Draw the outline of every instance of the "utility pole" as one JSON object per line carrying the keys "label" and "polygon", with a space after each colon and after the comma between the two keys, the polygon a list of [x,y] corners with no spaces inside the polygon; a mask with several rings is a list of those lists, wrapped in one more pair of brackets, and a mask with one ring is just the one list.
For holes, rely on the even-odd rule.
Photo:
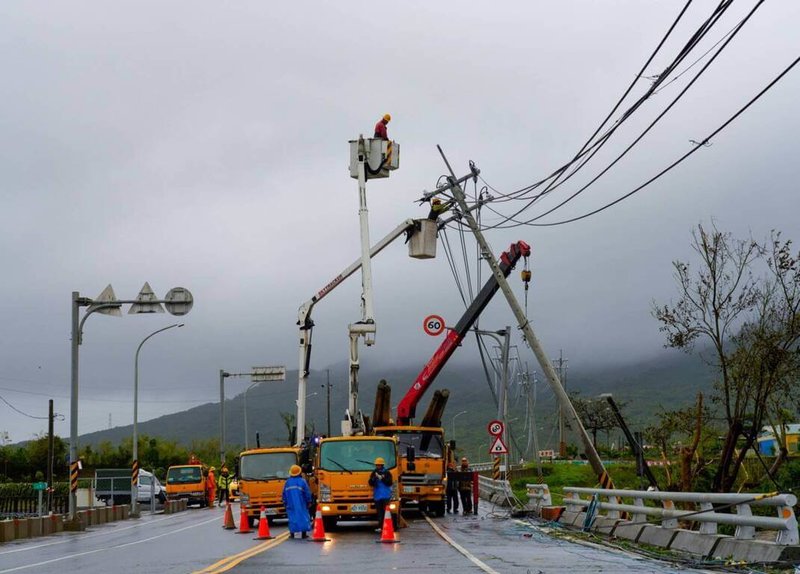
{"label": "utility pole", "polygon": [[[498,263],[476,221],[469,210],[464,193],[457,181],[454,173],[441,148],[437,146],[450,174],[449,185],[462,213],[478,243],[483,254],[489,264],[508,303],[526,339],[538,361],[554,393],[561,404],[572,427],[578,434],[583,444],[588,461],[598,477],[600,483],[603,488],[613,488],[613,483],[576,412],[559,380],[558,376],[544,351],[515,295],[499,267]],[[471,164],[472,175],[476,178],[480,171]]]}
{"label": "utility pole", "polygon": [[326,385],[327,403],[327,436],[330,437],[331,435],[331,411],[330,394],[331,390],[330,375],[330,371],[328,368],[326,371]]}
{"label": "utility pole", "polygon": [[[564,413],[563,409],[559,404],[558,417],[559,445],[559,457],[563,459],[567,457],[566,449],[565,426]],[[557,368],[560,381],[565,391],[567,387],[566,374],[567,369],[566,362],[563,358],[563,350],[559,350],[558,368]]]}
{"label": "utility pole", "polygon": [[48,421],[48,444],[47,467],[46,477],[47,483],[47,504],[46,508],[48,513],[52,510],[52,498],[54,455],[54,404],[52,399],[49,400]]}

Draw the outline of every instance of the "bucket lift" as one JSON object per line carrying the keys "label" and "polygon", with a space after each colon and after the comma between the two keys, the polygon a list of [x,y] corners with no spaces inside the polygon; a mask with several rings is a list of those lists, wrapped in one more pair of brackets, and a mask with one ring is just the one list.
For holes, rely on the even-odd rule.
{"label": "bucket lift", "polygon": [[366,345],[371,347],[375,342],[376,328],[374,316],[368,213],[366,194],[366,183],[368,179],[388,178],[391,172],[399,167],[399,147],[394,141],[377,138],[364,138],[360,135],[357,140],[350,140],[350,176],[358,180],[362,284],[361,309],[361,320],[348,326],[350,342],[349,351],[349,396],[347,414],[342,424],[342,434],[346,436],[363,433],[366,427],[361,413],[358,408],[358,380],[359,360],[358,341],[362,336]]}

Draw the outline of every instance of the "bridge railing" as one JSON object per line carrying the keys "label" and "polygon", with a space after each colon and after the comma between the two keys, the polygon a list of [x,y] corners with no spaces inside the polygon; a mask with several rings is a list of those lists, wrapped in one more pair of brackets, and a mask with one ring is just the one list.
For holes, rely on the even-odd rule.
{"label": "bridge railing", "polygon": [[549,488],[547,484],[526,484],[526,488],[528,500],[528,509],[532,510],[538,513],[540,513],[543,506],[552,506],[552,500]]}
{"label": "bridge railing", "polygon": [[495,480],[478,474],[479,484],[479,493],[480,497],[493,503],[500,506],[512,506],[513,494],[510,484],[507,480]]}
{"label": "bridge railing", "polygon": [[[690,521],[699,523],[699,534],[716,534],[719,524],[735,526],[734,539],[751,540],[756,537],[756,529],[776,531],[775,543],[781,545],[799,545],[798,525],[793,508],[797,503],[796,495],[774,493],[758,494],[669,492],[622,490],[610,490],[576,487],[564,487],[565,503],[568,512],[580,512],[593,506],[596,511],[604,511],[606,518],[630,524],[649,524],[651,518],[659,522],[662,529],[677,529],[680,521]],[[775,507],[777,516],[773,517],[752,515],[752,506]],[[694,504],[695,510],[677,510],[674,503]],[[645,501],[655,501],[661,503],[661,507],[645,505]],[[630,521],[622,521],[622,513],[630,514]],[[717,512],[730,508],[735,509],[735,513]],[[598,502],[592,506],[592,498],[598,496]],[[588,499],[582,499],[580,495],[588,495]],[[626,503],[622,501],[631,499],[632,503]]]}

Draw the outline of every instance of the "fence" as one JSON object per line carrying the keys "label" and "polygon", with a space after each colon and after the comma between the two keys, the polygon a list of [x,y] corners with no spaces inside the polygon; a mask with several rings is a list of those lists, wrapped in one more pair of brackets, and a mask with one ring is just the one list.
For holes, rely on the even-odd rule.
{"label": "fence", "polygon": [[[14,516],[16,517],[37,515],[39,510],[38,495],[8,495],[0,498],[0,516]],[[68,496],[62,495],[52,495],[52,509],[53,513],[58,514],[66,513],[68,508]],[[47,499],[45,494],[43,498],[43,512],[47,512]]]}

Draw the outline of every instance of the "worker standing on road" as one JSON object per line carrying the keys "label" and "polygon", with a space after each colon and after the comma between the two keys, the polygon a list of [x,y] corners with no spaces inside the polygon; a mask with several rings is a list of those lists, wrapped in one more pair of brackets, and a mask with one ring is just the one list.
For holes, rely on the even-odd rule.
{"label": "worker standing on road", "polygon": [[[472,514],[473,506],[472,502],[473,490],[473,477],[471,476],[472,470],[466,457],[462,457],[459,472],[462,473],[462,478],[458,482],[458,488],[464,515],[468,514]],[[465,473],[470,473],[469,480],[464,477]]]}
{"label": "worker standing on road", "polygon": [[[392,475],[384,468],[385,460],[381,457],[377,457],[374,462],[375,468],[370,475],[368,482],[373,488],[373,495],[377,516],[379,526],[382,526],[386,505],[391,498],[392,494]],[[382,528],[379,528],[375,531],[380,532]]]}
{"label": "worker standing on road", "polygon": [[453,512],[457,514],[459,509],[458,482],[453,474],[456,470],[455,461],[449,461],[447,469],[446,505],[447,514],[451,512],[451,507]]}
{"label": "worker standing on road", "polygon": [[391,119],[391,115],[387,113],[379,120],[375,126],[374,133],[374,138],[378,138],[388,140],[388,136],[387,125]]}
{"label": "worker standing on road", "polygon": [[289,470],[290,478],[285,481],[282,496],[282,500],[285,507],[288,519],[288,526],[291,538],[294,538],[295,533],[300,532],[303,538],[308,538],[307,532],[310,530],[310,518],[308,508],[312,498],[309,486],[301,475],[302,470],[300,466],[296,465],[292,465]]}
{"label": "worker standing on road", "polygon": [[217,478],[218,500],[219,505],[221,508],[223,504],[222,502],[224,497],[226,504],[229,500],[229,489],[232,479],[229,474],[228,466],[222,466],[219,477]]}
{"label": "worker standing on road", "polygon": [[208,506],[213,508],[216,498],[216,492],[215,467],[211,466],[208,471],[208,474],[206,478],[206,486]]}

